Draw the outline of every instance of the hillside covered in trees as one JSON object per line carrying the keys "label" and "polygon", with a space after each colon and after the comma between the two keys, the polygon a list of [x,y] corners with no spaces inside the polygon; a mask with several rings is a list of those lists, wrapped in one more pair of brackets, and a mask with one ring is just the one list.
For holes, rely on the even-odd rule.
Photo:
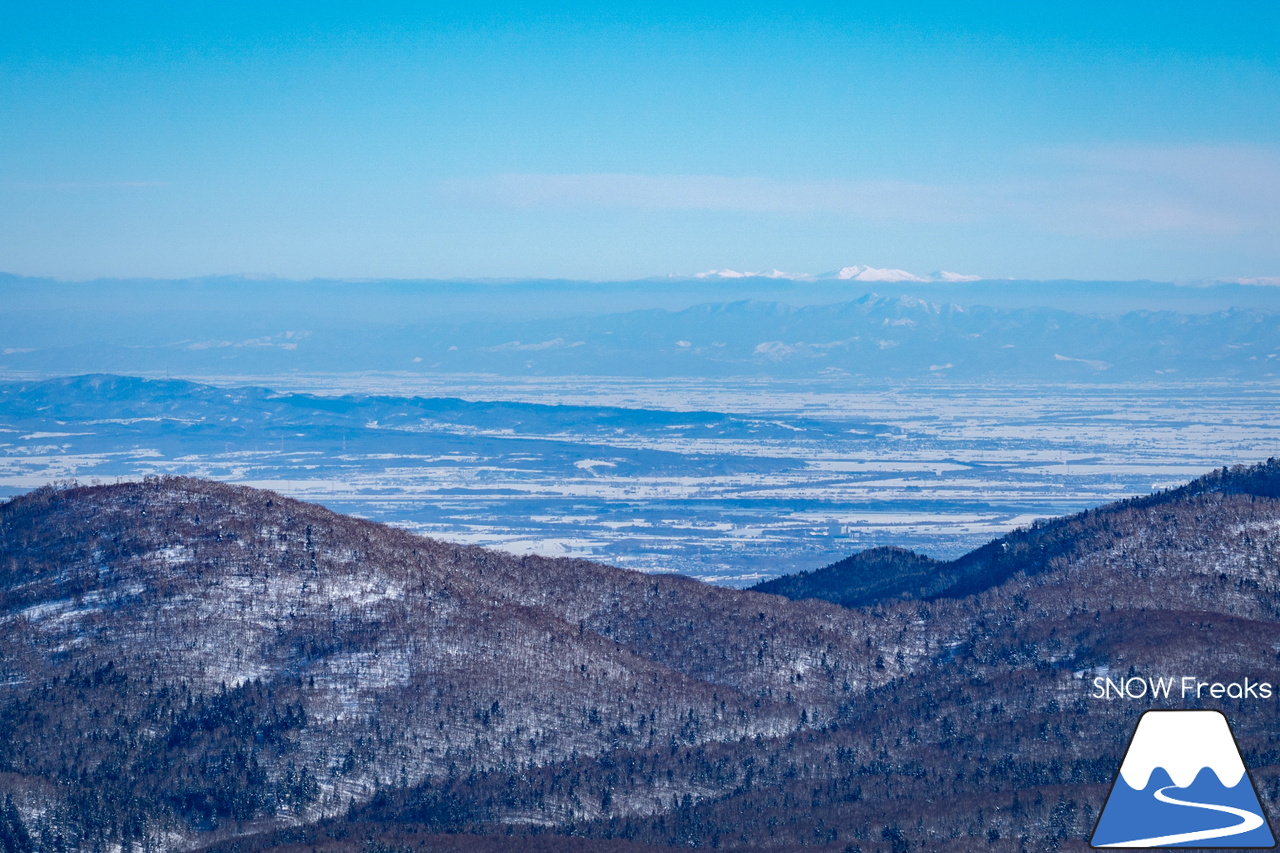
{"label": "hillside covered in trees", "polygon": [[750,588],[757,591],[781,595],[794,600],[819,599],[851,607],[896,599],[928,600],[964,597],[995,587],[1017,574],[1033,575],[1064,568],[1102,546],[1108,531],[1133,521],[1132,510],[1184,505],[1200,495],[1213,494],[1280,500],[1280,463],[1273,459],[1261,465],[1217,470],[1179,488],[1114,503],[1061,519],[1042,520],[1028,528],[1012,532],[954,560],[941,562],[902,548],[882,547],[860,552],[821,569],[763,581]]}
{"label": "hillside covered in trees", "polygon": [[[439,542],[249,488],[178,478],[96,487],[39,490],[0,505],[0,842],[4,850],[314,849],[363,851],[570,849],[628,852],[670,846],[750,850],[1083,850],[1136,718],[1151,702],[1091,699],[1093,674],[1280,680],[1280,462],[1215,472],[1185,487],[1019,530],[948,564],[885,548],[805,576],[779,579],[778,595],[713,587],[680,577],[643,575],[589,562],[522,557]],[[1266,807],[1280,799],[1280,741],[1273,703],[1206,696],[1161,706],[1220,708],[1230,717]]]}

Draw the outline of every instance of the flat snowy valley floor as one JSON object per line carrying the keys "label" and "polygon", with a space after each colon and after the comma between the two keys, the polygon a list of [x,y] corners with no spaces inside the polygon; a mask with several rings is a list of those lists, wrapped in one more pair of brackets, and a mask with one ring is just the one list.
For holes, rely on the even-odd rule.
{"label": "flat snowy valley floor", "polygon": [[[581,556],[648,571],[677,572],[732,586],[824,564],[873,545],[898,544],[939,557],[956,556],[1018,525],[1180,483],[1218,466],[1264,460],[1280,448],[1280,390],[1271,384],[1223,383],[1026,386],[915,384],[897,388],[757,380],[509,379],[487,376],[311,375],[199,377],[196,384],[113,380],[114,386],[62,380],[0,383],[0,495],[12,496],[53,480],[107,481],[163,473],[196,475],[262,487],[451,541],[481,544],[520,553]],[[411,398],[459,398],[470,403],[424,403]]]}

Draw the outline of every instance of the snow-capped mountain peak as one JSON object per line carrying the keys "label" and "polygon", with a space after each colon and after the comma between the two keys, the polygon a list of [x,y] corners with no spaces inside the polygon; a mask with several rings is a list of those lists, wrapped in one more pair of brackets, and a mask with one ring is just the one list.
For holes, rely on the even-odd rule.
{"label": "snow-capped mountain peak", "polygon": [[859,265],[842,267],[832,277],[841,280],[847,280],[869,282],[925,282],[929,279],[915,275],[904,270],[891,268],[876,268]]}
{"label": "snow-capped mountain peak", "polygon": [[740,278],[761,278],[804,281],[813,280],[813,276],[806,273],[794,273],[782,271],[776,268],[769,271],[738,271],[730,269],[711,270],[695,274],[691,277],[700,279],[711,278],[735,279]]}
{"label": "snow-capped mountain peak", "polygon": [[981,280],[982,276],[940,271],[922,276],[897,268],[879,268],[863,265],[852,265],[830,272],[817,275],[773,269],[768,271],[741,271],[730,269],[714,269],[694,274],[691,278],[702,279],[724,279],[761,278],[798,281],[833,280],[867,282],[913,282],[926,283],[949,282],[959,283]]}
{"label": "snow-capped mountain peak", "polygon": [[926,277],[930,280],[938,282],[952,282],[956,283],[978,281],[982,280],[982,276],[976,275],[957,273],[943,270],[935,272]]}

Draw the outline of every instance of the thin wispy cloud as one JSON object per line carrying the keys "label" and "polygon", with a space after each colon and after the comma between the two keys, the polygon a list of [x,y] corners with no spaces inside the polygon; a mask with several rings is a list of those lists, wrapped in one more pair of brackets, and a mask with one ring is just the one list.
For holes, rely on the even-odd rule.
{"label": "thin wispy cloud", "polygon": [[53,191],[66,190],[98,190],[155,188],[172,186],[174,182],[168,181],[142,180],[102,181],[96,182],[74,181],[46,182],[20,181],[7,182],[6,186],[16,189],[29,190],[49,190]]}
{"label": "thin wispy cloud", "polygon": [[502,174],[479,178],[445,181],[440,187],[446,197],[463,202],[525,208],[621,208],[659,210],[696,210],[787,214],[833,213],[876,219],[920,219],[930,221],[963,221],[968,215],[956,203],[956,194],[948,188],[903,181],[784,180],[756,177],[735,177],[708,175],[653,175],[610,173],[581,174]]}
{"label": "thin wispy cloud", "polygon": [[439,189],[453,202],[524,209],[626,209],[691,211],[695,210],[769,214],[828,214],[862,220],[929,223],[1010,222],[1038,231],[1096,237],[1127,237],[1164,234],[1217,236],[1254,234],[1270,238],[1280,234],[1280,150],[1253,146],[1116,146],[1036,151],[1020,177],[1000,180],[926,183],[903,180],[795,180],[707,175],[581,174],[503,174],[444,182]]}
{"label": "thin wispy cloud", "polygon": [[1062,170],[1056,178],[1019,191],[1016,204],[1021,213],[1037,215],[1037,220],[1067,232],[1132,236],[1157,233],[1221,235],[1256,233],[1276,236],[1280,231],[1280,150],[1262,146],[1116,146],[1054,149],[1041,153],[1047,165]]}

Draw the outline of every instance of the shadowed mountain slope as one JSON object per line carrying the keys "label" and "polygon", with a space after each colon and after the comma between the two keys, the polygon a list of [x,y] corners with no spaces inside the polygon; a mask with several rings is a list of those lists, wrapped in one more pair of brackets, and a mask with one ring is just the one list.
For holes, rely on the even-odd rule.
{"label": "shadowed mountain slope", "polygon": [[[1280,647],[1280,500],[1271,463],[1212,474],[1180,490],[1118,504],[998,539],[1027,559],[985,557],[920,600],[883,600],[857,609],[713,587],[682,578],[643,575],[582,561],[527,558],[441,543],[257,490],[185,479],[34,492],[0,506],[0,788],[13,806],[4,819],[42,849],[185,849],[217,842],[229,850],[329,847],[358,830],[366,849],[427,849],[438,832],[559,834],[686,847],[841,851],[1082,850],[1142,703],[1093,699],[1093,676],[1192,676],[1222,682],[1270,678]],[[1265,806],[1280,797],[1280,741],[1271,704],[1204,695],[1162,705],[1221,708],[1231,719]],[[882,569],[900,561],[922,575],[929,564],[887,551],[859,563]]]}
{"label": "shadowed mountain slope", "polygon": [[1028,528],[1018,529],[954,560],[941,562],[900,548],[877,548],[856,554],[821,569],[784,576],[759,583],[750,589],[798,600],[813,599],[829,601],[849,607],[896,599],[936,600],[942,598],[963,598],[997,586],[1018,574],[1034,575],[1064,568],[1126,535],[1136,515],[1143,519],[1177,513],[1180,508],[1194,505],[1198,497],[1209,495],[1272,499],[1280,498],[1280,460],[1272,459],[1257,466],[1218,469],[1181,487],[1123,501],[1062,518],[1038,521]]}
{"label": "shadowed mountain slope", "polygon": [[[0,506],[0,613],[6,625],[0,644],[9,737],[0,747],[0,767],[32,782],[130,767],[128,791],[109,784],[143,823],[186,833],[283,814],[298,819],[338,813],[380,789],[463,772],[526,768],[621,748],[775,736],[831,719],[853,689],[887,681],[894,673],[873,667],[876,652],[862,619],[829,604],[794,604],[675,577],[656,577],[585,562],[525,558],[433,541],[264,492],[197,480],[165,479],[65,491],[44,489]],[[555,820],[595,816],[601,806],[565,797],[547,804]],[[661,809],[667,795],[659,789],[613,805],[624,811]],[[58,748],[74,731],[88,739],[73,755]]]}
{"label": "shadowed mountain slope", "polygon": [[885,546],[860,552],[821,569],[784,576],[759,583],[750,588],[755,591],[778,595],[794,600],[816,599],[828,601],[848,607],[855,607],[887,599],[916,597],[919,590],[927,588],[934,582],[942,562],[899,547]]}

